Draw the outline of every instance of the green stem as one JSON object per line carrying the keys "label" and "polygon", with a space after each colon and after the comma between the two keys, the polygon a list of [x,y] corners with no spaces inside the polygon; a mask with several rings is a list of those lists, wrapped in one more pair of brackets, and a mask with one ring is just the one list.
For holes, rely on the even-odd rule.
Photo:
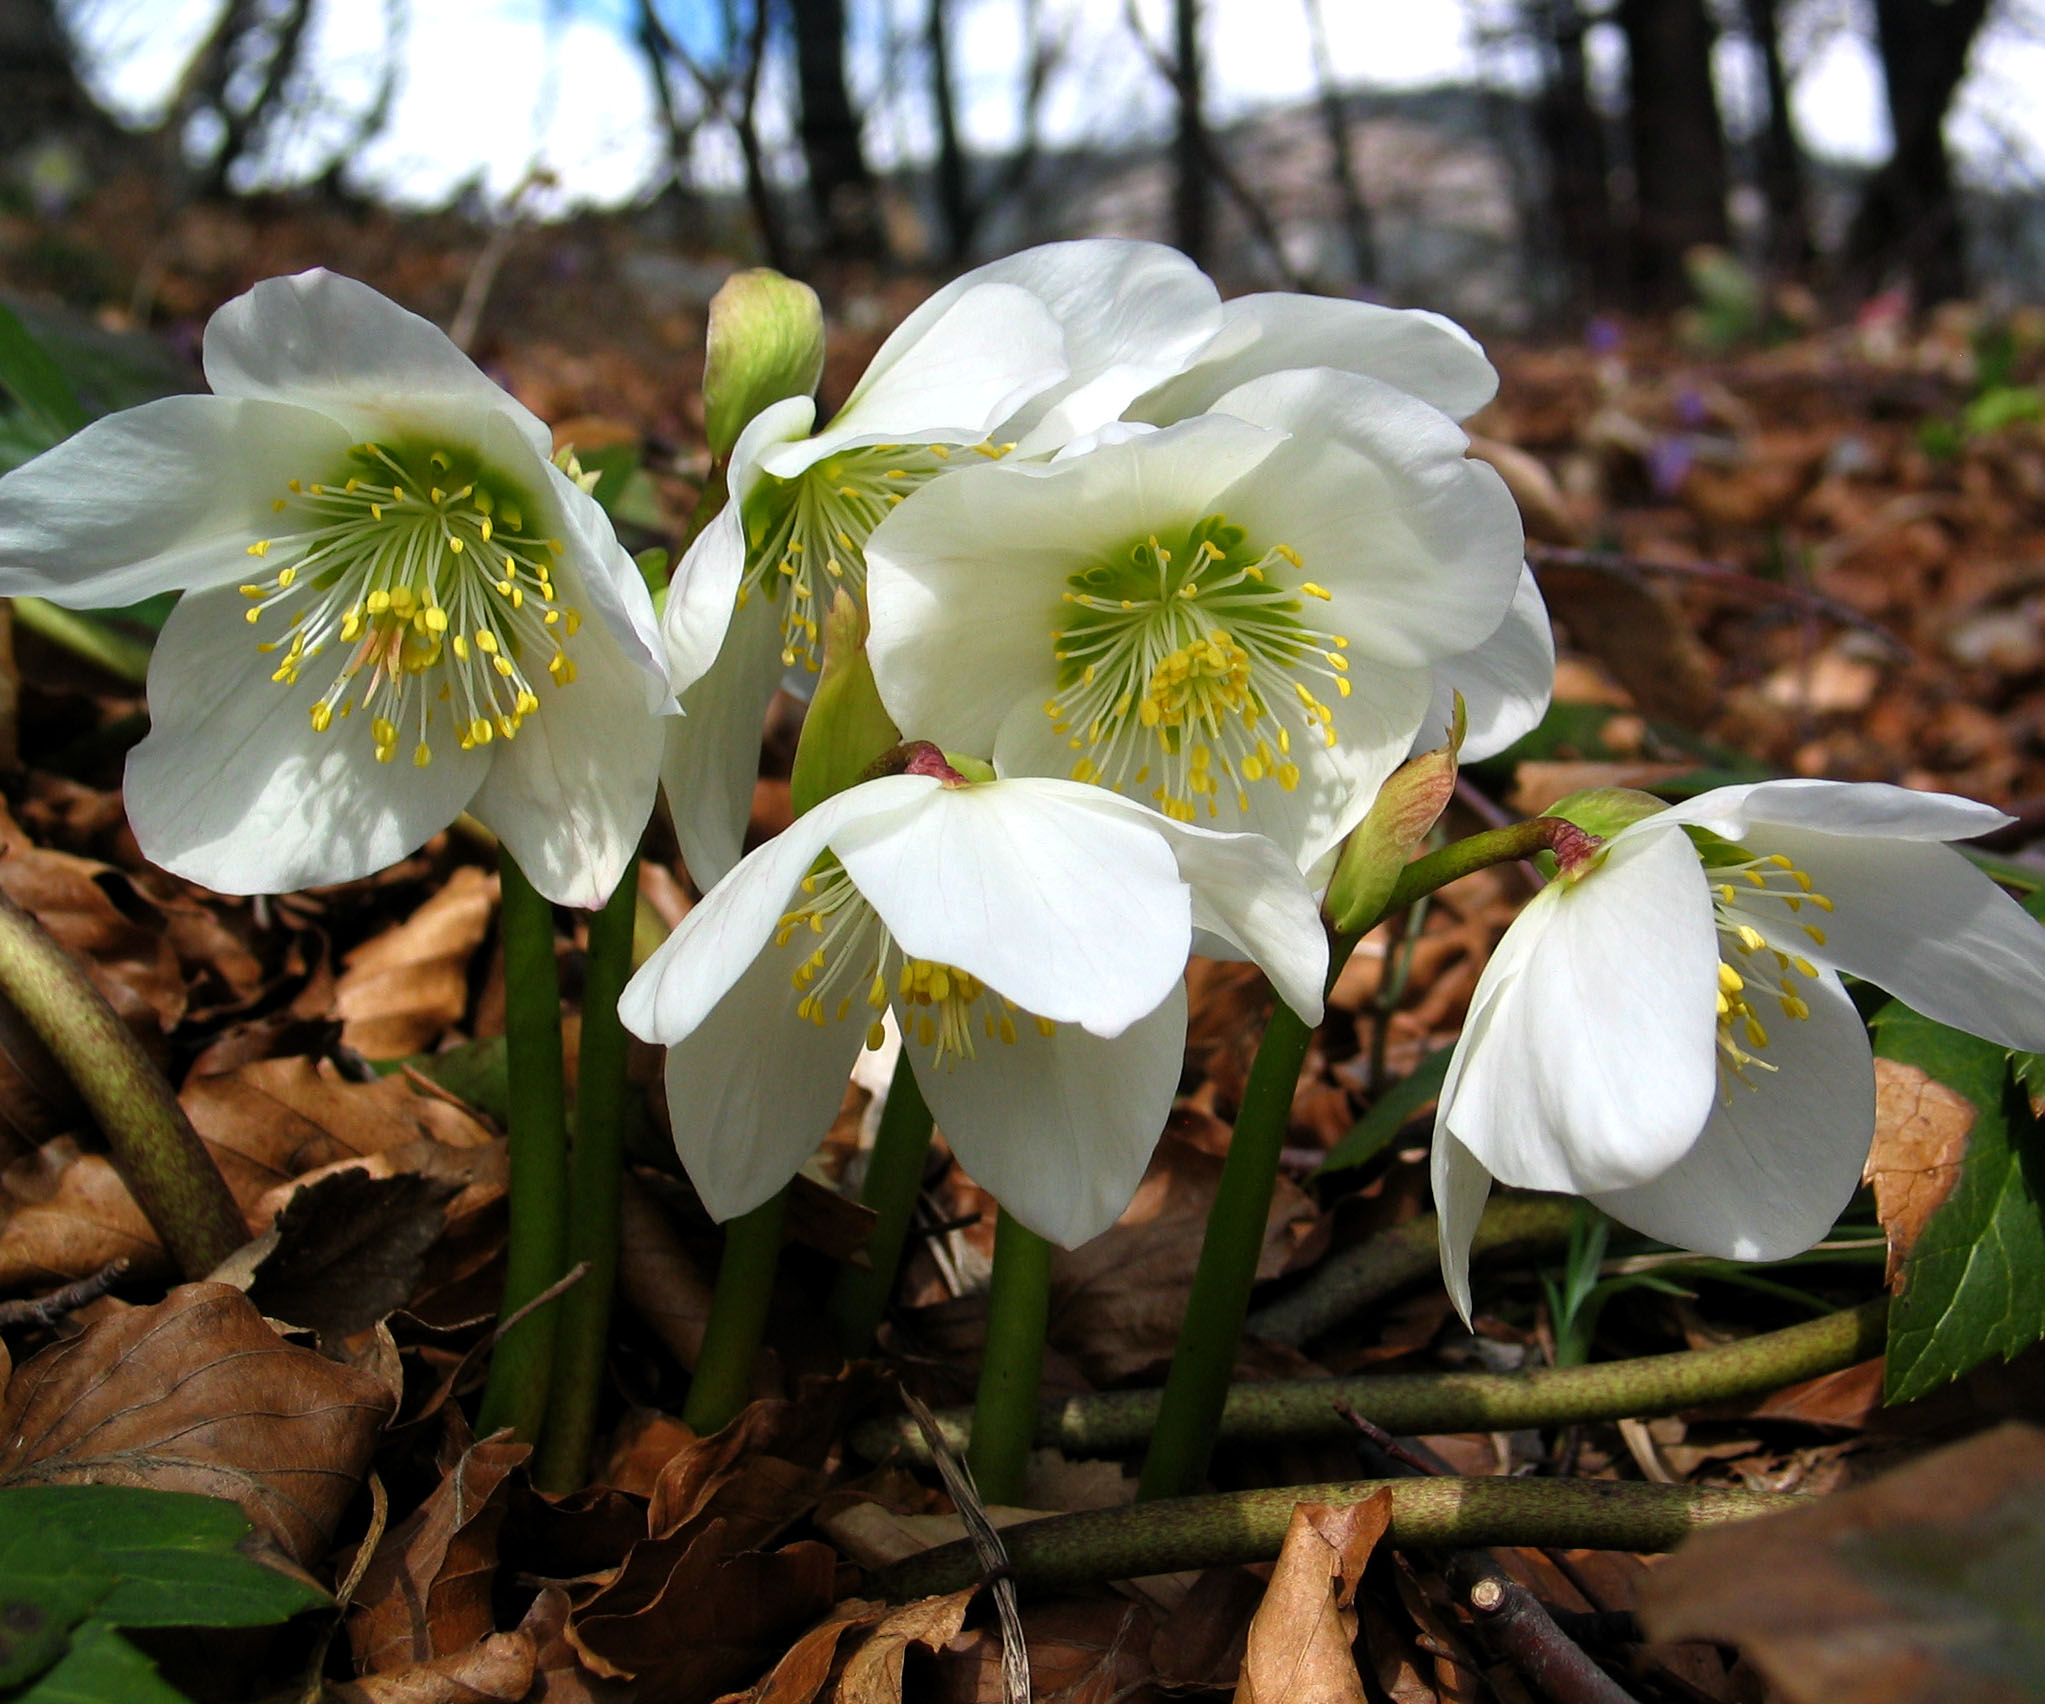
{"label": "green stem", "polygon": [[202,1279],[249,1237],[243,1217],[213,1158],[185,1116],[169,1084],[78,963],[11,899],[0,893],[0,996],[11,1002],[71,1082],[106,1137],[123,1180],[185,1279]]}
{"label": "green stem", "polygon": [[1295,1086],[1314,1030],[1283,1002],[1275,1005],[1245,1087],[1144,1466],[1138,1493],[1141,1500],[1187,1495],[1202,1482],[1225,1403],[1265,1233]]}
{"label": "green stem", "polygon": [[1576,825],[1558,817],[1538,817],[1454,841],[1406,865],[1377,918],[1357,931],[1358,938],[1381,918],[1396,913],[1457,879],[1496,864],[1531,859],[1544,850],[1556,853],[1567,862],[1587,855],[1597,842]]}
{"label": "green stem", "polygon": [[1028,1459],[1036,1420],[1049,1308],[1050,1244],[1002,1209],[998,1216],[985,1345],[976,1396],[972,1431],[966,1458],[983,1501],[990,1504],[1020,1505],[1023,1498]]}
{"label": "green stem", "polygon": [[[568,1184],[561,1022],[552,907],[532,886],[508,851],[500,851],[506,996],[509,1198],[506,1281],[499,1318],[507,1318],[559,1279],[567,1266]],[[553,1349],[561,1307],[554,1303],[538,1309],[504,1333],[494,1353],[478,1419],[479,1436],[509,1427],[518,1440],[533,1442],[546,1416]]]}
{"label": "green stem", "polygon": [[564,1296],[560,1305],[546,1419],[533,1477],[542,1491],[567,1493],[586,1481],[602,1385],[619,1256],[619,1200],[622,1179],[628,1037],[617,1015],[618,1000],[631,973],[638,890],[638,859],[631,860],[606,906],[590,919],[588,961],[581,1013],[574,1140],[569,1155],[567,1262],[588,1262],[589,1274]]}
{"label": "green stem", "polygon": [[[1389,1491],[1393,1517],[1384,1542],[1400,1548],[1460,1549],[1493,1546],[1541,1546],[1649,1552],[1670,1550],[1695,1530],[1798,1506],[1808,1500],[1794,1495],[1738,1489],[1607,1481],[1442,1477],[1300,1485],[1084,1511],[1005,1527],[1000,1534],[1016,1580],[1026,1590],[1066,1589],[1119,1579],[1276,1559],[1296,1504],[1350,1504]],[[969,1541],[954,1541],[883,1568],[870,1581],[871,1590],[898,1602],[949,1592],[980,1581],[986,1569]]]}
{"label": "green stem", "polygon": [[[1395,1435],[1522,1429],[1670,1414],[1698,1406],[1756,1396],[1848,1367],[1881,1352],[1886,1330],[1887,1301],[1878,1299],[1851,1310],[1713,1348],[1580,1366],[1501,1374],[1458,1372],[1286,1380],[1241,1384],[1228,1393],[1220,1433],[1231,1440],[1270,1443],[1354,1438],[1353,1430],[1334,1407],[1339,1401]],[[1039,1406],[1033,1442],[1078,1457],[1110,1455],[1138,1448],[1157,1423],[1159,1392],[1138,1390],[1071,1398]],[[919,1430],[904,1417],[893,1417],[855,1429],[852,1446],[871,1461],[898,1455],[921,1461],[929,1455]],[[955,1408],[937,1415],[940,1432],[956,1449],[965,1436],[969,1412]]]}
{"label": "green stem", "polygon": [[843,1353],[852,1358],[867,1353],[894,1291],[900,1261],[920,1191],[932,1133],[932,1119],[904,1047],[897,1059],[860,1192],[860,1201],[876,1214],[866,1247],[870,1265],[846,1265],[840,1269],[829,1305]]}
{"label": "green stem", "polygon": [[36,597],[21,597],[14,599],[14,614],[18,626],[90,663],[117,680],[136,686],[145,685],[152,648],[91,618]]}
{"label": "green stem", "polygon": [[698,1436],[710,1436],[733,1420],[752,1397],[756,1361],[762,1344],[780,1253],[787,1196],[786,1186],[762,1205],[728,1222],[711,1310],[682,1418]]}

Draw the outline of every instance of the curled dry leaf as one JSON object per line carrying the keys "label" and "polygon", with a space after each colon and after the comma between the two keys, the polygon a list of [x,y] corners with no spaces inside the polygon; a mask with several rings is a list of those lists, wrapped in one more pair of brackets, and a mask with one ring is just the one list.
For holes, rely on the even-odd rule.
{"label": "curled dry leaf", "polygon": [[323,1696],[337,1704],[519,1704],[532,1688],[537,1666],[533,1636],[523,1630],[490,1635],[468,1648],[390,1673],[373,1675],[356,1682],[328,1687]]}
{"label": "curled dry leaf", "polygon": [[1972,1102],[1919,1067],[1878,1056],[1874,1063],[1876,1083],[1876,1127],[1863,1179],[1874,1188],[1877,1216],[1888,1238],[1886,1281],[1895,1289],[1919,1233],[1956,1184],[1976,1113]]}
{"label": "curled dry leaf", "polygon": [[153,1230],[106,1155],[85,1152],[74,1138],[59,1136],[0,1170],[0,1290],[39,1288],[80,1278],[121,1257],[130,1260],[132,1273],[143,1277],[169,1272],[169,1263]]}
{"label": "curled dry leaf", "polygon": [[1691,1538],[1649,1578],[1642,1617],[1655,1640],[1706,1638],[1737,1642],[1787,1704],[2013,1704],[2045,1692],[2045,1643],[2038,1634],[2037,1585],[2045,1544],[2045,1431],[2014,1423],[1913,1462],[1874,1482],[1795,1510]]}
{"label": "curled dry leaf", "polygon": [[336,1006],[342,1021],[342,1042],[371,1060],[397,1059],[427,1050],[462,1019],[469,1003],[471,958],[485,938],[498,895],[498,877],[473,866],[462,866],[408,919],[349,952],[336,987]]}
{"label": "curled dry leaf", "polygon": [[494,1623],[491,1595],[497,1564],[497,1538],[505,1516],[504,1492],[509,1474],[530,1455],[530,1446],[495,1437],[467,1447],[419,1509],[386,1532],[354,1593],[347,1619],[349,1642],[359,1674],[390,1673],[464,1652],[491,1633]]}
{"label": "curled dry leaf", "polygon": [[310,1566],[323,1556],[342,1512],[363,1478],[379,1428],[392,1410],[391,1398],[376,1379],[280,1340],[245,1296],[224,1284],[183,1285],[158,1304],[113,1314],[17,1368],[0,1409],[0,1486],[79,1483],[117,1484],[230,1498],[295,1561]]}
{"label": "curled dry leaf", "polygon": [[1267,1592],[1250,1625],[1235,1704],[1364,1704],[1367,1697],[1352,1649],[1358,1621],[1352,1605],[1365,1563],[1390,1523],[1392,1502],[1389,1490],[1360,1503],[1338,1506],[1301,1504],[1294,1510]]}

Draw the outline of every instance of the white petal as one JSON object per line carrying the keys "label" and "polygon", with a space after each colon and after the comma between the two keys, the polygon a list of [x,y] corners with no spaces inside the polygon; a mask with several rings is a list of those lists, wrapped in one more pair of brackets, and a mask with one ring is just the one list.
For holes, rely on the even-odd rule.
{"label": "white petal", "polygon": [[[1806,871],[1835,908],[1827,915],[1809,906],[1763,930],[1781,947],[1874,982],[1926,1016],[2017,1049],[2045,1050],[2045,930],[1963,856],[1942,844],[1827,833],[1756,822],[1743,843],[1761,853],[1780,852]],[[1826,936],[1822,948],[1803,935],[1799,924],[1817,925]]]}
{"label": "white petal", "polygon": [[932,792],[914,810],[850,821],[830,841],[848,876],[879,913],[905,954],[963,969],[1029,1012],[1111,1037],[1154,1009],[1182,976],[1190,942],[1190,895],[1166,841],[1145,825],[1102,816],[1035,786],[1000,782]]}
{"label": "white petal", "polygon": [[1435,665],[1435,696],[1413,747],[1413,754],[1442,745],[1453,720],[1455,694],[1463,695],[1467,724],[1460,760],[1473,763],[1498,754],[1539,724],[1551,700],[1556,660],[1552,627],[1531,572],[1523,568],[1513,603],[1501,627],[1472,650]]}
{"label": "white petal", "polygon": [[[678,694],[685,693],[710,671],[726,644],[744,571],[746,552],[739,503],[732,501],[719,511],[690,544],[671,578],[660,621],[671,685]],[[748,599],[769,606],[771,599]]]}
{"label": "white petal", "polygon": [[1690,1147],[1709,1112],[1715,1087],[1717,952],[1708,891],[1696,855],[1682,833],[1635,833],[1613,838],[1601,864],[1578,882],[1554,882],[1533,900],[1507,932],[1480,979],[1458,1052],[1459,1074],[1438,1118],[1495,1177],[1514,1186],[1578,1193],[1616,1188],[1653,1178]]}
{"label": "white petal", "polygon": [[1497,374],[1473,338],[1459,326],[1437,314],[1337,299],[1276,292],[1241,296],[1225,304],[1223,328],[1184,373],[1140,398],[1131,411],[1135,418],[1164,424],[1206,410],[1229,389],[1265,374],[1290,368],[1331,367],[1383,380],[1460,421],[1485,405],[1497,391]]}
{"label": "white petal", "polygon": [[262,398],[315,408],[342,423],[356,436],[405,435],[471,424],[487,413],[504,417],[538,457],[552,455],[550,430],[480,370],[439,328],[357,281],[322,269],[267,279],[218,310],[206,326],[203,364],[209,384],[221,396]]}
{"label": "white petal", "polygon": [[1110,1227],[1134,1195],[1170,1111],[1183,1064],[1186,1011],[1184,985],[1175,981],[1158,1007],[1110,1041],[1062,1024],[1047,1039],[1028,1021],[1017,1021],[1015,1044],[977,1038],[977,1055],[945,1069],[930,1067],[926,1052],[911,1045],[919,1083],[937,1123],[967,1172],[1025,1226],[1063,1247],[1075,1247]]}
{"label": "white petal", "polygon": [[1775,1072],[1750,1071],[1753,1088],[1734,1082],[1722,1093],[1693,1148],[1653,1178],[1630,1188],[1593,1194],[1593,1202],[1623,1223],[1677,1247],[1744,1260],[1782,1259],[1820,1241],[1845,1208],[1859,1183],[1874,1128],[1874,1075],[1865,1031],[1851,1001],[1833,978],[1802,984],[1811,1013],[1806,1020],[1768,1017],[1769,1046],[1761,1052]]}
{"label": "white petal", "polygon": [[959,293],[934,314],[912,314],[883,345],[840,413],[807,444],[762,454],[765,470],[785,478],[835,449],[871,442],[979,441],[1023,403],[1065,376],[1064,334],[1044,303],[1029,291],[1007,283],[979,283]]}
{"label": "white petal", "polygon": [[335,722],[325,735],[313,732],[308,712],[334,679],[320,659],[306,665],[296,686],[270,681],[271,661],[259,655],[238,593],[225,588],[183,597],[163,627],[147,679],[152,731],[128,757],[124,803],[142,850],[153,862],[220,892],[279,892],[366,876],[406,855],[453,820],[481,784],[488,759],[481,750],[464,754],[444,733],[428,767],[415,768],[405,750],[391,763],[376,763],[368,730],[359,718]]}
{"label": "white petal", "polygon": [[761,459],[785,446],[805,442],[815,421],[816,405],[812,397],[804,396],[781,399],[761,410],[743,427],[727,462],[728,509],[739,508],[766,475]]}
{"label": "white petal", "polygon": [[1970,838],[2006,825],[2013,819],[1991,807],[1952,795],[1922,792],[1883,784],[1804,780],[1781,780],[1715,789],[1670,807],[1666,820],[1697,824],[1729,840],[1744,841],[1758,824],[1805,828],[1836,835],[1873,836],[1912,841],[1941,841]]}
{"label": "white petal", "polygon": [[780,621],[771,600],[755,597],[734,616],[712,669],[681,694],[681,716],[666,718],[662,780],[685,863],[698,888],[709,888],[739,861],[751,812],[765,714],[782,674]]}
{"label": "white petal", "polygon": [[[566,552],[556,565],[563,600],[578,608],[582,615],[601,623],[615,647],[614,664],[636,673],[640,698],[649,713],[660,714],[672,701],[664,643],[649,591],[632,557],[625,551],[603,509],[560,470],[547,463],[542,472],[556,507]],[[487,454],[505,429],[494,419],[484,441]]]}
{"label": "white petal", "polygon": [[1226,513],[1265,549],[1282,540],[1301,555],[1307,575],[1334,595],[1315,610],[1317,621],[1352,641],[1352,662],[1371,657],[1407,666],[1429,664],[1474,648],[1498,628],[1511,606],[1522,570],[1523,535],[1516,505],[1494,468],[1465,456],[1466,437],[1445,414],[1379,381],[1325,368],[1275,373],[1235,389],[1216,402],[1216,414],[1242,417],[1291,434],[1265,464],[1228,494]]}
{"label": "white petal", "polygon": [[898,811],[940,784],[932,777],[902,775],[881,778],[840,793],[795,820],[790,828],[746,857],[701,900],[631,979],[619,1001],[619,1015],[626,1027],[644,1040],[671,1045],[695,1030],[761,954],[790,905],[800,883],[839,827],[865,815]]}
{"label": "white petal", "polygon": [[822,1141],[838,1109],[864,1034],[860,1023],[813,1024],[797,1016],[792,974],[808,946],[791,942],[787,948],[766,947],[694,1029],[668,1049],[665,1071],[666,1096],[676,1149],[708,1212],[721,1222],[761,1205],[789,1180]]}
{"label": "white petal", "polygon": [[578,678],[561,687],[543,669],[534,671],[533,690],[541,702],[510,741],[499,737],[487,749],[491,764],[470,808],[495,832],[537,890],[554,903],[594,910],[606,902],[639,844],[658,786],[665,720],[646,709],[643,681],[599,624],[591,623],[570,643]]}
{"label": "white petal", "polygon": [[1438,1218],[1438,1246],[1445,1287],[1466,1326],[1471,1318],[1470,1253],[1493,1180],[1483,1166],[1452,1133],[1438,1125],[1431,1154],[1432,1189]]}
{"label": "white petal", "polygon": [[1126,552],[1153,532],[1181,531],[1216,510],[1221,493],[1275,451],[1281,435],[1218,416],[1211,416],[1055,464],[989,464],[948,474],[917,491],[876,528],[868,542],[869,655],[883,701],[902,729],[956,750],[989,751],[1006,713],[1019,698],[1040,705],[1056,682],[1053,634],[1061,628],[1068,577]]}
{"label": "white petal", "polygon": [[1169,844],[1181,877],[1192,887],[1194,927],[1211,934],[1210,946],[1226,946],[1232,956],[1249,958],[1263,969],[1284,1002],[1309,1023],[1320,1023],[1329,946],[1316,904],[1294,863],[1270,840],[1259,834],[1223,833],[1179,822],[1101,788],[1052,781],[1033,784],[1068,791],[1081,808],[1134,821],[1160,836]]}
{"label": "white petal", "polygon": [[117,607],[165,590],[228,584],[247,579],[253,565],[247,546],[268,535],[288,479],[326,478],[341,466],[351,439],[342,428],[318,412],[282,403],[181,395],[154,401],[98,421],[0,479],[0,595],[38,595],[70,606]]}

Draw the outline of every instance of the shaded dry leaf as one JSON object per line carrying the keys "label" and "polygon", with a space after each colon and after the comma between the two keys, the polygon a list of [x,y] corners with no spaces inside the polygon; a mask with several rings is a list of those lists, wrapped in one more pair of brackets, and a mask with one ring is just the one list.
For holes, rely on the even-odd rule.
{"label": "shaded dry leaf", "polygon": [[1889,1239],[1885,1281],[1897,1289],[1908,1256],[1924,1226],[1956,1184],[1977,1110],[1965,1096],[1930,1077],[1922,1068],[1879,1057],[1875,1060],[1876,1127],[1862,1181],[1873,1185],[1877,1216]]}
{"label": "shaded dry leaf", "polygon": [[969,1604],[980,1588],[975,1586],[944,1596],[928,1598],[890,1610],[850,1656],[832,1696],[832,1704],[902,1704],[904,1663],[911,1644],[936,1652],[959,1633]]}
{"label": "shaded dry leaf", "polygon": [[537,1704],[628,1704],[635,1694],[629,1684],[600,1678],[584,1666],[565,1632],[571,1611],[569,1595],[562,1587],[549,1585],[537,1593],[518,1630],[534,1639],[535,1648],[534,1690],[527,1696]]}
{"label": "shaded dry leaf", "polygon": [[1235,1704],[1364,1704],[1367,1697],[1352,1649],[1358,1623],[1352,1606],[1363,1568],[1391,1518],[1391,1492],[1383,1491],[1351,1506],[1302,1504],[1294,1509],[1264,1600],[1250,1624]]}
{"label": "shaded dry leaf", "polygon": [[493,1631],[491,1594],[497,1563],[497,1537],[506,1512],[502,1494],[509,1474],[530,1455],[530,1445],[490,1438],[466,1449],[420,1508],[386,1532],[353,1596],[346,1626],[358,1673],[394,1672],[465,1651]]}
{"label": "shaded dry leaf", "polygon": [[183,970],[161,928],[137,921],[114,900],[115,892],[146,917],[154,912],[124,873],[98,862],[32,847],[10,819],[0,820],[0,889],[31,915],[56,942],[76,957],[119,1017],[146,1040],[171,1029],[186,1013],[187,993]]}
{"label": "shaded dry leaf", "polygon": [[1613,787],[1649,790],[1669,780],[1696,772],[1696,764],[1635,761],[1529,761],[1520,762],[1515,769],[1514,789],[1508,801],[1514,811],[1530,816],[1541,815],[1568,795],[1593,788]]}
{"label": "shaded dry leaf", "polygon": [[329,1686],[324,1696],[335,1704],[520,1704],[532,1687],[536,1670],[534,1642],[529,1633],[519,1631],[491,1635],[465,1649],[390,1673],[368,1676],[356,1682]]}
{"label": "shaded dry leaf", "polygon": [[471,960],[487,934],[498,895],[498,877],[479,868],[465,865],[454,870],[442,887],[404,922],[382,932],[349,953],[335,989],[335,1008],[342,1021],[342,1042],[368,1059],[387,1061],[426,1051],[463,1018],[469,1004]]}
{"label": "shaded dry leaf", "polygon": [[685,1369],[692,1369],[700,1351],[714,1289],[687,1254],[657,1200],[627,1172],[620,1195],[619,1291]]}
{"label": "shaded dry leaf", "polygon": [[60,1136],[0,1170],[0,1289],[41,1288],[86,1276],[116,1258],[128,1258],[135,1276],[146,1277],[168,1272],[170,1264],[154,1232],[107,1156],[83,1151],[74,1138]]}
{"label": "shaded dry leaf", "polygon": [[1972,1704],[2012,1704],[2045,1691],[2045,1639],[2038,1634],[2037,1584],[2045,1557],[2045,1430],[2012,1424],[1913,1462],[1879,1480],[1788,1512],[1693,1537],[1651,1576],[1644,1596],[1643,1619],[1656,1640],[1702,1638],[1737,1641],[1789,1704],[1938,1704],[1963,1697]]}
{"label": "shaded dry leaf", "polygon": [[745,1691],[728,1694],[719,1704],[812,1704],[829,1680],[837,1659],[838,1647],[848,1634],[886,1620],[890,1612],[884,1602],[853,1598],[838,1603],[824,1619],[801,1636],[767,1675]]}
{"label": "shaded dry leaf", "polygon": [[[1155,1626],[1147,1612],[1134,1604],[1095,1599],[1056,1601],[1030,1607],[1023,1614],[1032,1696],[1049,1704],[1147,1704],[1156,1698],[1147,1657]],[[1000,1638],[992,1629],[984,1629],[955,1638],[943,1654],[937,1695],[942,1704],[1007,1704],[1002,1682]]]}
{"label": "shaded dry leaf", "polygon": [[363,1478],[379,1428],[392,1410],[391,1398],[375,1379],[281,1340],[243,1294],[223,1284],[182,1285],[160,1303],[115,1314],[37,1355],[14,1372],[0,1414],[0,1484],[117,1484],[230,1498],[295,1561],[310,1567],[323,1556],[342,1512]]}
{"label": "shaded dry leaf", "polygon": [[1250,1624],[1265,1594],[1265,1581],[1244,1567],[1206,1569],[1158,1629],[1151,1644],[1150,1659],[1160,1680],[1175,1687],[1233,1687],[1237,1682]]}

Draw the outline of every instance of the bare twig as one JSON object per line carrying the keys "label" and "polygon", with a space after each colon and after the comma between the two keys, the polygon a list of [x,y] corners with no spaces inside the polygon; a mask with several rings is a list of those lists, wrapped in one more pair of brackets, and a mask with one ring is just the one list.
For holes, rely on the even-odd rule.
{"label": "bare twig", "polygon": [[1531,1592],[1499,1571],[1489,1557],[1477,1552],[1465,1552],[1450,1569],[1450,1582],[1500,1650],[1542,1695],[1558,1704],[1638,1704],[1634,1697],[1616,1684],[1560,1627]]}
{"label": "bare twig", "polygon": [[96,1272],[40,1297],[0,1301],[0,1328],[31,1325],[47,1328],[66,1316],[107,1294],[126,1272],[130,1263],[125,1256],[107,1263]]}

